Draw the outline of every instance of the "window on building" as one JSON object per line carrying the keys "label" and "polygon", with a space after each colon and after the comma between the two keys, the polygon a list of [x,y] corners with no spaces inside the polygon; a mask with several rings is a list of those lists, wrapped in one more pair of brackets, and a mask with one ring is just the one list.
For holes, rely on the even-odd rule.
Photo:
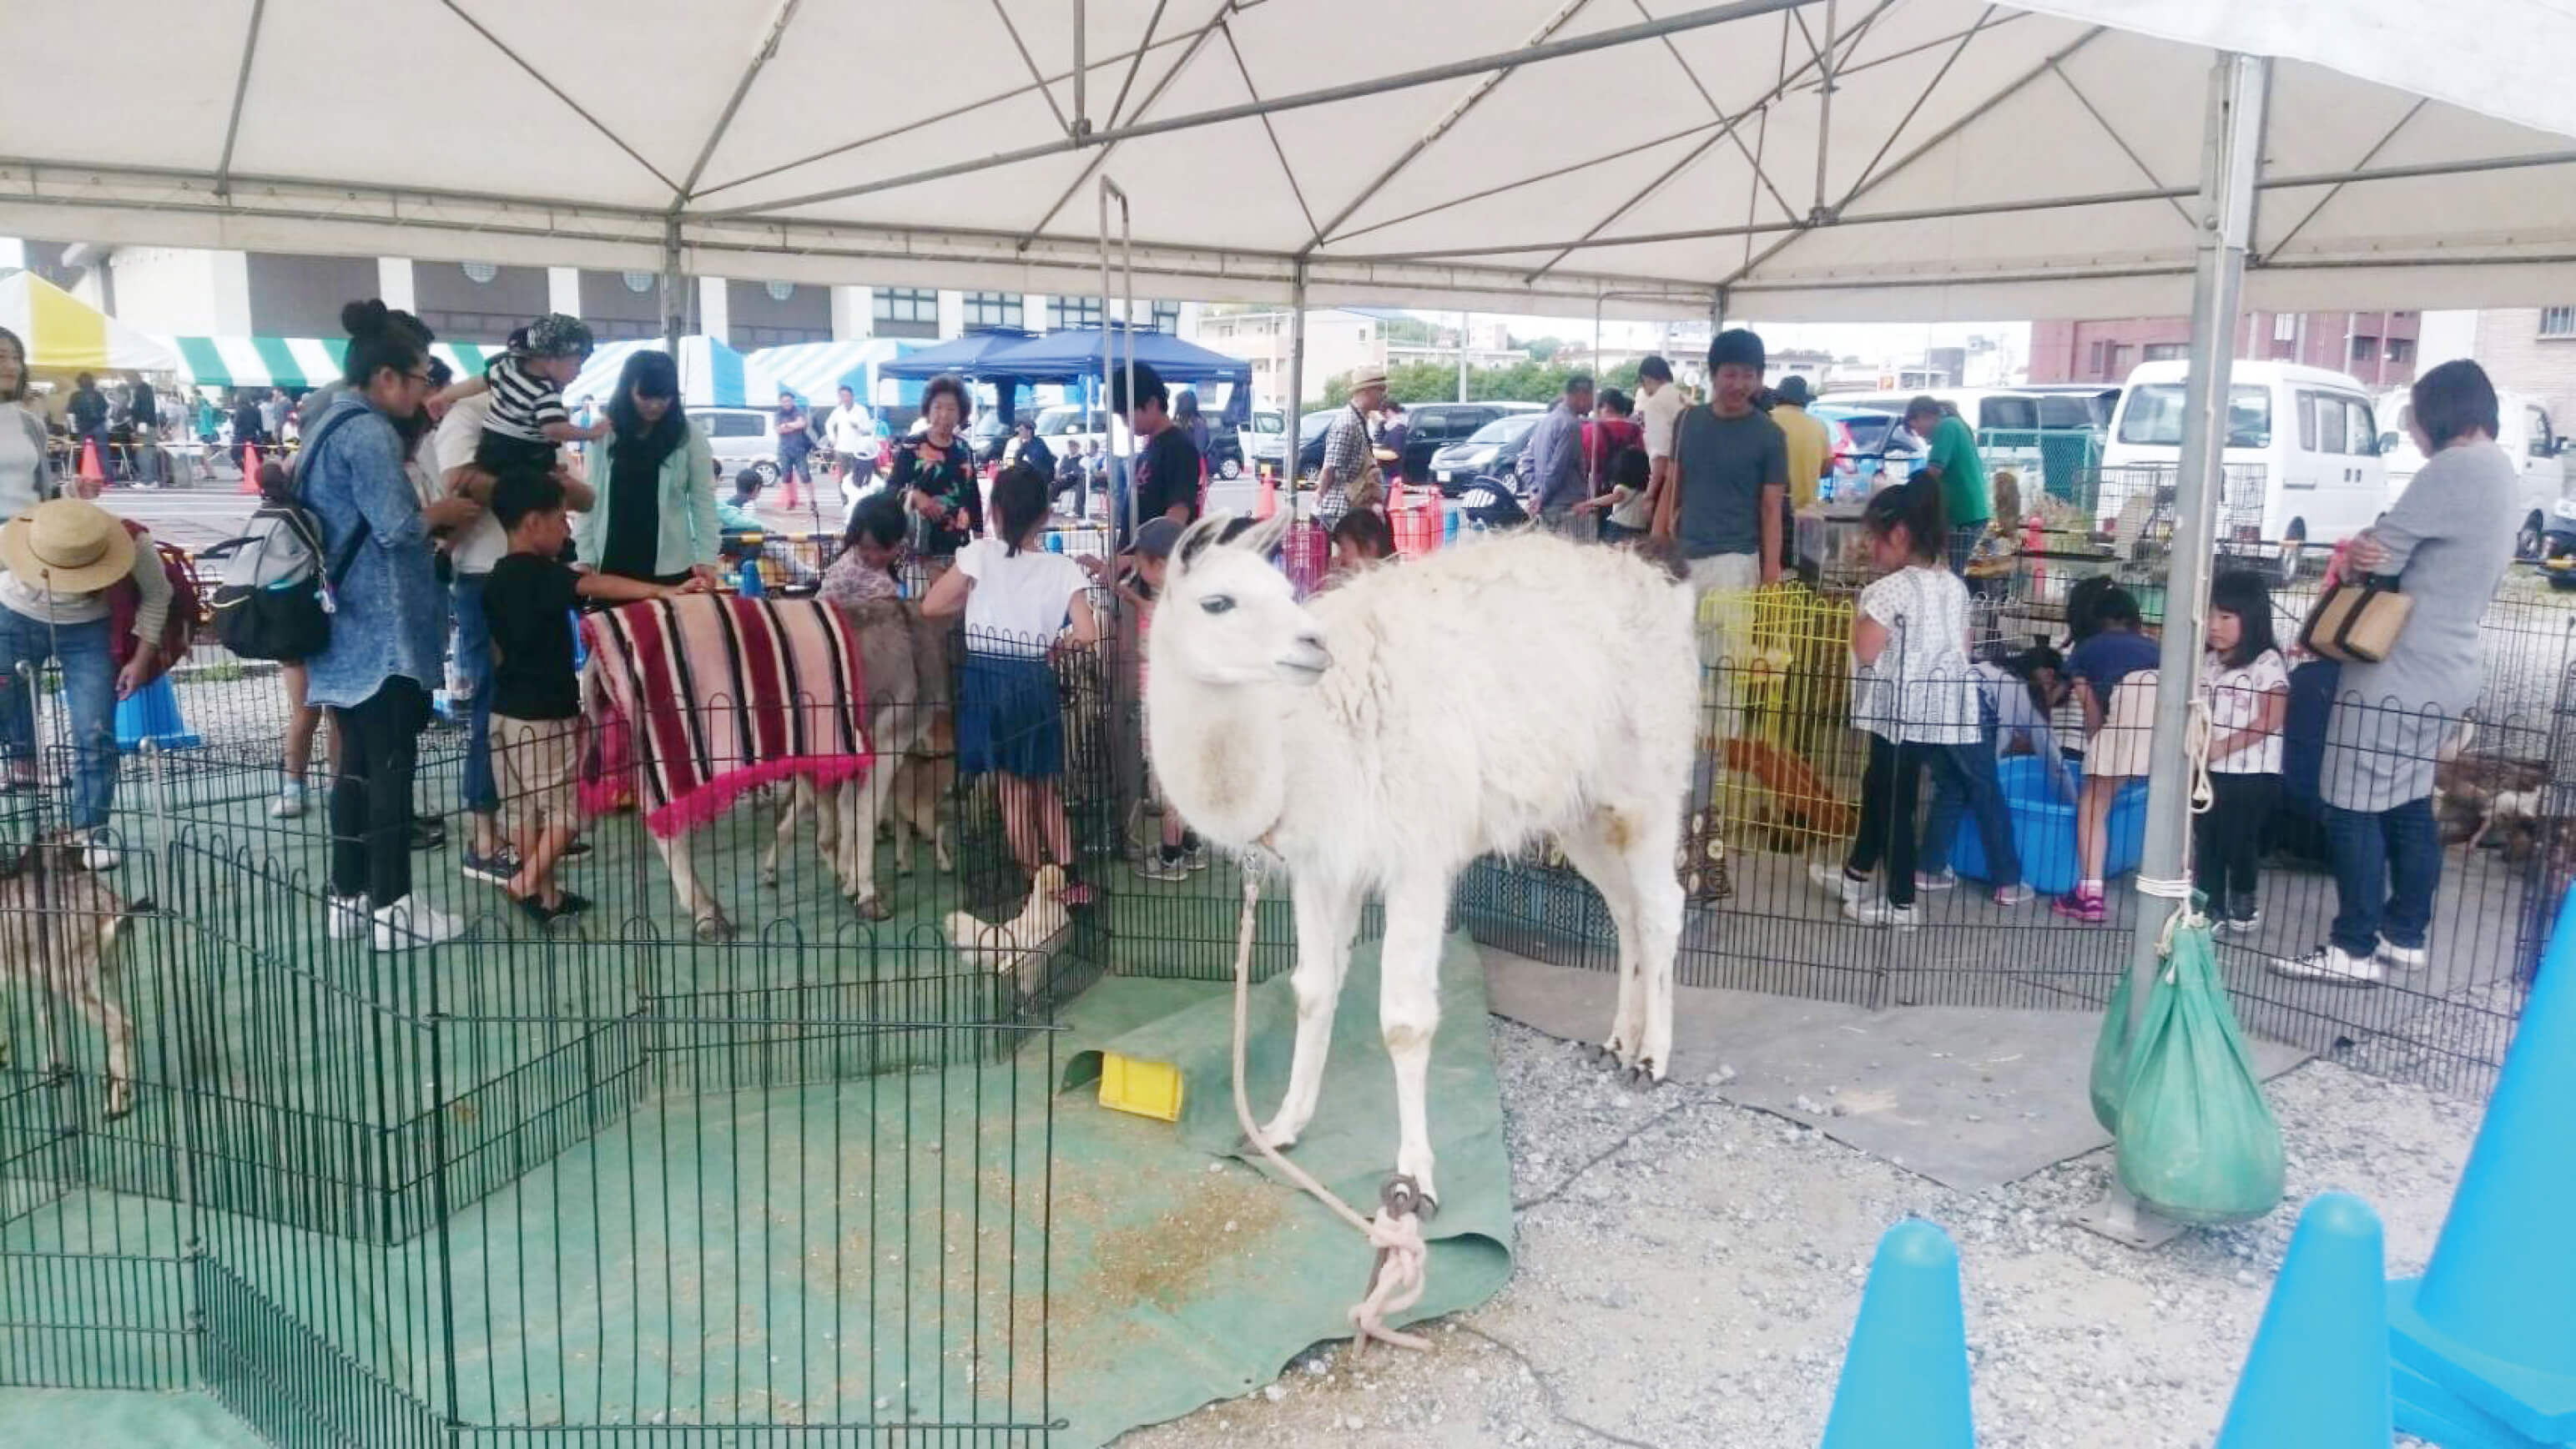
{"label": "window on building", "polygon": [[2094,340],[2089,347],[2089,376],[2098,379],[2106,377],[2107,359],[2107,343],[2102,340]]}
{"label": "window on building", "polygon": [[2576,337],[2576,306],[2543,308],[2540,313],[2538,335],[2543,338],[2563,338]]}
{"label": "window on building", "polygon": [[876,320],[889,322],[937,324],[937,293],[930,289],[878,288],[873,293],[872,314]]}
{"label": "window on building", "polygon": [[1055,327],[1063,329],[1081,329],[1098,328],[1101,324],[1101,302],[1097,296],[1058,296],[1052,300],[1056,315]]}
{"label": "window on building", "polygon": [[2297,339],[2297,314],[2280,313],[2274,315],[2273,330],[2273,338],[2276,343],[2293,343]]}
{"label": "window on building", "polygon": [[964,325],[968,328],[1018,326],[1021,316],[1021,304],[1018,294],[993,291],[977,291],[964,294]]}
{"label": "window on building", "polygon": [[2142,355],[2143,361],[2150,362],[2187,360],[2189,345],[2182,343],[2151,343],[2144,345]]}
{"label": "window on building", "polygon": [[1151,321],[1153,326],[1167,333],[1177,334],[1181,311],[1180,303],[1157,301],[1151,304]]}
{"label": "window on building", "polygon": [[2352,362],[2357,365],[2371,362],[2378,358],[2380,339],[2374,336],[2362,335],[2355,335],[2351,341],[2350,353]]}
{"label": "window on building", "polygon": [[2386,342],[2386,360],[2395,363],[2410,362],[2414,353],[2414,339],[2398,338],[2388,338]]}
{"label": "window on building", "polygon": [[2131,369],[2132,345],[2114,343],[2108,350],[2108,371],[2103,375],[2107,379],[2115,380],[2125,378]]}

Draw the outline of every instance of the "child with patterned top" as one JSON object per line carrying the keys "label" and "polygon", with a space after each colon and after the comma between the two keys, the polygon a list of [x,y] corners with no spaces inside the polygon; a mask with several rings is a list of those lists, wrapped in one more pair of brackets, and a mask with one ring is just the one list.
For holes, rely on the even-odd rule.
{"label": "child with patterned top", "polygon": [[2209,718],[2208,768],[2213,798],[2210,809],[2195,817],[2194,878],[2207,912],[2224,930],[2249,934],[2260,924],[2259,867],[2263,830],[2281,792],[2289,681],[2286,663],[2276,641],[2269,590],[2260,575],[2243,571],[2220,573],[2212,583],[2200,687]]}
{"label": "child with patterned top", "polygon": [[495,476],[513,469],[553,469],[561,444],[604,439],[613,427],[605,417],[587,428],[573,422],[565,406],[562,389],[574,382],[593,347],[592,334],[581,320],[561,314],[546,314],[512,336],[509,349],[490,363],[483,377],[445,390],[450,401],[487,389],[492,399],[476,454],[476,467]]}
{"label": "child with patterned top", "polygon": [[890,494],[881,493],[869,498],[855,511],[844,537],[844,548],[825,573],[819,592],[822,600],[846,613],[869,601],[900,599],[901,591],[894,574],[908,528],[900,501]]}
{"label": "child with patterned top", "polygon": [[[1862,520],[1873,562],[1883,575],[1860,592],[1853,623],[1853,725],[1870,735],[1858,831],[1842,864],[1816,862],[1810,876],[1842,902],[1844,916],[1859,923],[1911,930],[1916,917],[1917,800],[1927,768],[1945,789],[1967,790],[1954,747],[1980,742],[1976,687],[1968,658],[1968,598],[1964,584],[1946,565],[1947,540],[1940,485],[1918,480],[1885,489],[1870,499]],[[1884,865],[1884,897],[1867,895],[1871,874]]]}

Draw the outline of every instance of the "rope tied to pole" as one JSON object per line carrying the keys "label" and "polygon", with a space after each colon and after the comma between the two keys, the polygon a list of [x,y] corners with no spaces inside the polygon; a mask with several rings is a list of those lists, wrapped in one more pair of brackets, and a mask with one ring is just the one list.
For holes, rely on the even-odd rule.
{"label": "rope tied to pole", "polygon": [[1244,870],[1244,896],[1236,951],[1232,1054],[1232,1094],[1239,1126],[1247,1139],[1276,1170],[1360,1233],[1377,1253],[1367,1294],[1347,1312],[1355,1333],[1353,1356],[1356,1360],[1371,1340],[1418,1351],[1430,1348],[1429,1339],[1389,1327],[1387,1319],[1407,1311],[1421,1300],[1427,1285],[1428,1245],[1422,1234],[1420,1207],[1424,1199],[1411,1179],[1400,1175],[1386,1183],[1377,1215],[1367,1218],[1269,1144],[1252,1120],[1245,1083],[1248,1025],[1250,956],[1256,927],[1259,888],[1258,867],[1247,861]]}
{"label": "rope tied to pole", "polygon": [[[2190,811],[2195,816],[2207,813],[2214,805],[2214,789],[2208,764],[2213,732],[2207,702],[2195,691],[2187,710],[2184,739]],[[2134,885],[2140,895],[2178,902],[2162,929],[2158,946],[2159,957],[2170,958],[2174,932],[2197,914],[2190,908],[2196,882],[2190,877],[2157,878],[2139,874]]]}

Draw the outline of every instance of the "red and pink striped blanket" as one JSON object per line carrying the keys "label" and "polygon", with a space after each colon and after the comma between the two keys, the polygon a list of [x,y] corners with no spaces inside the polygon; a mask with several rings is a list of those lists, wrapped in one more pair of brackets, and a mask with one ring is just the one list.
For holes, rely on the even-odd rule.
{"label": "red and pink striped blanket", "polygon": [[826,784],[862,776],[872,760],[861,714],[867,696],[856,640],[837,610],[811,599],[777,599],[708,594],[621,605],[586,616],[581,627],[590,656],[584,699],[590,717],[579,785],[583,810],[596,814],[634,797],[652,834],[665,839],[719,817],[744,790],[800,776]]}

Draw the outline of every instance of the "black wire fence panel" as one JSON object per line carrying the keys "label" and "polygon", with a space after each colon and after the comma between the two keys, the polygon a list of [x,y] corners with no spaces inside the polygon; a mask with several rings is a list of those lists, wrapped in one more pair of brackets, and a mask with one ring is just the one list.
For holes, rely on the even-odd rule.
{"label": "black wire fence panel", "polygon": [[[209,671],[174,687],[197,745],[127,756],[104,842],[124,852],[114,872],[80,871],[77,848],[41,851],[0,884],[0,922],[12,964],[0,1020],[0,1383],[207,1389],[279,1444],[1043,1443],[1055,1009],[1110,964],[1112,650],[1059,653],[944,634],[933,666],[870,680],[867,710],[801,692],[762,711],[715,689],[647,690],[620,730],[494,727],[499,769],[481,770],[460,717],[423,735],[410,795],[420,818],[375,842],[334,840],[327,727],[299,800],[279,764],[294,722],[276,671]],[[1031,694],[985,720],[976,748],[1047,782],[1035,790],[962,765],[955,718],[965,660],[1000,653]],[[552,819],[579,823],[557,881],[588,909],[541,921],[496,846],[539,846]],[[4,838],[58,836],[77,756],[54,728]],[[387,839],[409,867],[405,914],[381,924],[344,897],[375,882]],[[763,771],[783,730],[821,768]],[[850,725],[868,732],[866,772],[847,775]]]}

